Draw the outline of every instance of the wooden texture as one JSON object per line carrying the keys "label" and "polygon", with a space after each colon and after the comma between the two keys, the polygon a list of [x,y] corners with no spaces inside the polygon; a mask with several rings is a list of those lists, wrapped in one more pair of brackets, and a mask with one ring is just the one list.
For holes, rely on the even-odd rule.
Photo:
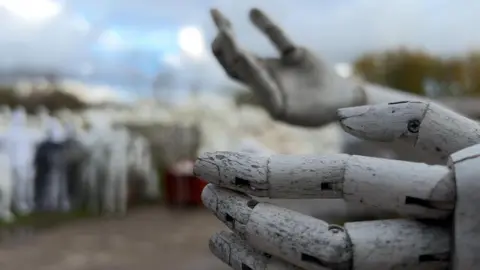
{"label": "wooden texture", "polygon": [[401,215],[422,218],[443,218],[451,214],[454,206],[455,194],[455,187],[454,182],[447,168],[443,166],[349,155],[341,154],[321,156],[303,155],[280,155],[262,156],[240,153],[223,151],[203,154],[197,160],[194,171],[197,176],[211,183],[255,196],[282,199],[325,199],[340,198],[352,205],[361,205],[370,209],[374,213],[382,210],[396,213]]}
{"label": "wooden texture", "polygon": [[454,172],[456,181],[457,191],[456,207],[453,218],[453,239],[452,270],[475,269],[480,269],[480,259],[478,255],[480,252],[480,217],[476,203],[480,198],[480,183],[479,179],[480,155],[480,145],[478,145],[466,148],[452,155],[449,161],[449,165]]}
{"label": "wooden texture", "polygon": [[[398,270],[402,269],[409,270],[431,270],[448,269],[449,264],[450,240],[449,229],[426,225],[420,222],[409,220],[382,220],[380,221],[368,221],[362,222],[346,223],[345,227],[352,242],[353,262],[353,270]],[[473,268],[463,268],[466,269],[475,269]]]}

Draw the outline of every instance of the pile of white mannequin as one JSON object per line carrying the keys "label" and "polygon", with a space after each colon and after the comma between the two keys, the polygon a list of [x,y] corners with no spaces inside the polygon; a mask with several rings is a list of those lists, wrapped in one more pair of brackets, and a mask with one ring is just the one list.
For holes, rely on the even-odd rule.
{"label": "pile of white mannequin", "polygon": [[321,128],[309,129],[297,127],[273,120],[263,108],[252,106],[236,106],[232,97],[227,95],[209,94],[202,94],[195,98],[187,98],[180,104],[173,106],[168,106],[144,103],[135,105],[131,110],[118,110],[115,114],[116,121],[130,121],[150,123],[160,123],[181,124],[186,126],[195,125],[200,126],[202,137],[199,153],[207,151],[241,151],[248,144],[262,152],[268,152],[286,154],[330,154],[339,152],[342,144],[343,132],[336,122]]}
{"label": "pile of white mannequin", "polygon": [[[86,123],[79,115],[64,111],[53,116],[45,109],[40,108],[35,115],[27,115],[24,108],[19,107],[12,110],[4,106],[0,111],[0,168],[1,172],[0,185],[0,220],[4,222],[13,222],[17,216],[27,215],[39,211],[72,211],[77,208],[82,207],[97,214],[126,214],[128,202],[128,174],[133,171],[140,176],[144,189],[142,196],[149,199],[153,199],[159,196],[157,171],[152,163],[149,143],[145,138],[126,129],[115,127],[107,119],[95,118]],[[70,174],[73,167],[75,175]]]}

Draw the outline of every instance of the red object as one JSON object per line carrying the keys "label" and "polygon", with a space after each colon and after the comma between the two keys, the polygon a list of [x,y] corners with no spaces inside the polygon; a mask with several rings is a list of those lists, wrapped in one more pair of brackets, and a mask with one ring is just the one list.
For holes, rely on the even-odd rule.
{"label": "red object", "polygon": [[189,189],[190,191],[189,183],[185,176],[178,176],[178,175],[167,170],[165,177],[165,195],[166,203],[172,205],[185,205],[189,203]]}
{"label": "red object", "polygon": [[201,197],[201,193],[207,182],[196,177],[192,175],[179,175],[171,171],[167,171],[165,177],[165,190],[166,192],[165,197],[167,204],[174,205],[202,205]]}
{"label": "red object", "polygon": [[201,198],[201,194],[203,190],[203,189],[208,183],[205,181],[199,178],[193,176],[190,182],[192,187],[191,188],[191,195],[192,203],[196,205],[203,205]]}

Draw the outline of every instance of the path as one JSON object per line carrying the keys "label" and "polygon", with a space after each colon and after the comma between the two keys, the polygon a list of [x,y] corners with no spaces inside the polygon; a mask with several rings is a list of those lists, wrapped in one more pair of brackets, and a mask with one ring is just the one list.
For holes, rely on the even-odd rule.
{"label": "path", "polygon": [[225,228],[215,217],[205,210],[168,210],[162,207],[152,207],[132,211],[125,219],[117,219],[87,220],[69,223],[22,239],[13,239],[0,244],[0,269],[5,270],[154,270],[166,269],[185,270],[229,270],[226,266],[211,255],[208,249],[208,240],[211,234]]}

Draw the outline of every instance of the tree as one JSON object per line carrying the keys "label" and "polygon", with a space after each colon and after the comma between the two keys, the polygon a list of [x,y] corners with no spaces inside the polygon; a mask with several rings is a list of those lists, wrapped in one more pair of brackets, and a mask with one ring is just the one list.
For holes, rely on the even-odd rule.
{"label": "tree", "polygon": [[440,92],[446,95],[453,96],[460,95],[464,95],[468,89],[467,80],[467,67],[465,61],[460,57],[456,57],[443,60],[439,60],[440,64],[435,71],[434,78],[439,88]]}
{"label": "tree", "polygon": [[364,55],[354,62],[354,72],[365,79],[370,82],[388,86],[393,88],[400,89],[414,93],[424,95],[425,93],[425,83],[433,77],[440,64],[436,58],[422,51],[415,51],[402,48],[397,50],[390,50],[378,53],[369,53]]}
{"label": "tree", "polygon": [[475,52],[460,56],[444,58],[426,53],[422,51],[409,50],[403,48],[395,50],[391,50],[375,53],[366,53],[354,62],[354,72],[361,77],[370,82],[423,95],[427,94],[433,97],[441,96],[480,95],[480,52]]}
{"label": "tree", "polygon": [[466,83],[468,86],[468,93],[471,95],[479,96],[480,94],[480,52],[474,52],[467,55],[466,60],[467,72],[466,79]]}
{"label": "tree", "polygon": [[355,61],[354,66],[354,71],[356,75],[360,76],[369,82],[373,82],[379,84],[385,84],[385,72],[383,64],[378,54],[371,53],[367,53]]}

